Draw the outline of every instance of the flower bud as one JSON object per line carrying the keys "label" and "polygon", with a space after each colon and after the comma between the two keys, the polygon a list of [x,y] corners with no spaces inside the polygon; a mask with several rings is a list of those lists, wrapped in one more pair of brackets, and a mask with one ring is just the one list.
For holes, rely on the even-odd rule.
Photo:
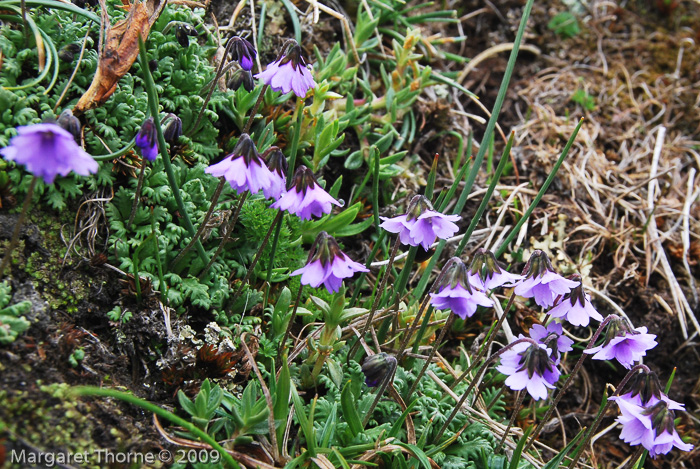
{"label": "flower bud", "polygon": [[150,161],[155,161],[159,152],[157,141],[156,129],[153,117],[148,117],[143,123],[141,128],[135,138],[135,145],[140,149],[142,156]]}
{"label": "flower bud", "polygon": [[231,57],[238,62],[243,69],[251,72],[257,53],[253,45],[245,39],[239,37],[235,37],[230,40],[232,41],[231,48]]}
{"label": "flower bud", "polygon": [[72,134],[76,142],[80,143],[81,124],[79,120],[75,117],[70,109],[65,109],[58,118],[57,123],[60,127],[66,130]]}
{"label": "flower bud", "polygon": [[397,365],[397,361],[395,357],[383,352],[366,357],[362,365],[362,371],[365,376],[365,384],[369,387],[375,387],[382,383],[385,379],[391,379]]}
{"label": "flower bud", "polygon": [[181,119],[174,114],[170,113],[165,117],[165,122],[163,130],[163,133],[165,141],[171,144],[175,143],[183,134],[182,127],[182,123]]}
{"label": "flower bud", "polygon": [[250,71],[242,69],[239,69],[234,72],[232,76],[227,83],[227,87],[232,90],[236,91],[242,86],[246,91],[251,92],[254,88],[255,84],[254,83],[253,77]]}

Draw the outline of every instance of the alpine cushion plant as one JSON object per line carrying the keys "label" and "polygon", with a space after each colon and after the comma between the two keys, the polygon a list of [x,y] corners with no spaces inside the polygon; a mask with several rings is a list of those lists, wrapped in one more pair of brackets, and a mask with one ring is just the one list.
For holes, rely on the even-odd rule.
{"label": "alpine cushion plant", "polygon": [[264,163],[249,135],[244,133],[240,137],[232,152],[220,162],[208,167],[205,172],[216,177],[224,177],[234,190],[240,194],[248,190],[253,194],[262,190],[265,197],[272,198],[278,194],[277,187],[277,179]]}
{"label": "alpine cushion plant", "polygon": [[465,319],[474,315],[478,306],[493,307],[494,303],[485,293],[470,285],[466,267],[459,258],[455,257],[449,261],[445,268],[446,270],[439,280],[440,281],[436,288],[437,292],[430,294],[431,298],[430,303],[437,309],[450,309],[461,318]]}
{"label": "alpine cushion plant", "polygon": [[402,244],[416,246],[420,245],[427,251],[437,238],[446,239],[454,235],[459,229],[455,222],[462,218],[458,215],[445,215],[434,210],[429,200],[421,195],[415,195],[409,204],[406,214],[397,216],[392,218],[380,217],[383,221],[379,226],[392,233],[398,233]]}
{"label": "alpine cushion plant", "polygon": [[580,276],[576,275],[571,279],[579,282],[578,286],[574,287],[564,298],[547,313],[554,318],[562,318],[575,326],[588,326],[590,319],[594,319],[598,321],[603,321],[603,317],[591,304],[589,295],[583,291],[583,285]]}
{"label": "alpine cushion plant", "polygon": [[8,146],[0,150],[0,154],[5,159],[25,166],[27,170],[35,176],[43,179],[46,184],[52,184],[57,175],[66,176],[72,171],[82,176],[98,172],[98,163],[77,144],[72,134],[56,124],[50,123],[42,123],[17,128],[18,135],[12,138]]}
{"label": "alpine cushion plant", "polygon": [[592,358],[599,360],[610,360],[615,359],[623,366],[628,369],[631,369],[632,365],[646,355],[646,351],[656,346],[657,342],[655,341],[656,335],[647,333],[647,328],[643,326],[634,329],[629,325],[625,319],[615,317],[609,323],[604,340],[602,344],[584,351],[587,354],[594,354]]}
{"label": "alpine cushion plant", "polygon": [[291,45],[287,46],[287,50],[275,61],[268,65],[265,71],[256,74],[255,77],[271,87],[273,91],[280,91],[285,94],[294,91],[295,95],[301,98],[305,97],[309,89],[315,88],[316,84],[311,73],[306,67],[306,63],[303,58],[301,48],[296,42],[290,39]]}
{"label": "alpine cushion plant", "polygon": [[300,165],[295,172],[292,185],[286,193],[277,201],[270,206],[296,215],[303,220],[310,220],[313,216],[320,217],[331,212],[332,205],[342,206],[342,204],[327,193],[318,183],[314,176],[312,171],[303,165]]}
{"label": "alpine cushion plant", "polygon": [[510,389],[518,391],[524,389],[536,400],[547,398],[548,393],[547,388],[553,389],[560,376],[560,372],[550,357],[552,351],[540,343],[536,345],[527,340],[516,344],[510,349],[502,353],[497,370],[507,376],[505,383]]}
{"label": "alpine cushion plant", "polygon": [[325,232],[320,232],[314,244],[315,251],[309,262],[303,267],[294,271],[291,275],[301,275],[301,283],[316,288],[323,284],[330,293],[334,293],[338,291],[342,284],[342,279],[352,277],[355,272],[368,272],[368,269],[362,265],[350,259],[345,253],[341,251],[337,243],[334,238]]}
{"label": "alpine cushion plant", "polygon": [[550,261],[545,252],[539,250],[535,250],[528,261],[523,272],[525,278],[515,285],[514,292],[516,295],[528,298],[534,298],[535,302],[541,307],[548,308],[552,306],[557,298],[568,293],[573,288],[577,286],[576,282],[565,278],[555,272]]}

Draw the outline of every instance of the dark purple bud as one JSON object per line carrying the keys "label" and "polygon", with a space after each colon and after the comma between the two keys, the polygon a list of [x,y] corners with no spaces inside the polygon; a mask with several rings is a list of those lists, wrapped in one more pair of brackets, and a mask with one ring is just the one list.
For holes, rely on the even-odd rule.
{"label": "dark purple bud", "polygon": [[175,143],[183,133],[182,128],[182,123],[181,119],[174,114],[170,113],[165,117],[164,122],[163,133],[165,141],[171,144]]}
{"label": "dark purple bud", "polygon": [[72,134],[76,142],[80,143],[81,124],[79,120],[75,117],[70,109],[65,109],[58,118],[57,123],[60,127]]}
{"label": "dark purple bud", "polygon": [[252,74],[249,70],[239,69],[234,72],[231,78],[227,83],[227,87],[232,90],[238,90],[242,86],[246,91],[251,92],[254,88],[255,85]]}
{"label": "dark purple bud", "polygon": [[266,151],[267,159],[266,161],[268,169],[274,173],[275,172],[281,177],[285,178],[288,170],[288,164],[287,159],[280,149],[277,147],[271,147]]}
{"label": "dark purple bud", "polygon": [[141,128],[135,138],[135,144],[139,149],[143,157],[150,161],[154,161],[157,158],[158,152],[156,129],[154,121],[152,117],[148,117],[143,123]]}
{"label": "dark purple bud", "polygon": [[235,37],[230,40],[233,41],[231,45],[231,53],[232,59],[238,62],[243,69],[248,71],[252,70],[257,52],[251,43],[245,39],[239,37]]}
{"label": "dark purple bud", "polygon": [[362,371],[365,376],[365,384],[369,387],[375,387],[381,384],[383,381],[392,377],[397,365],[397,361],[395,357],[383,352],[366,357],[362,365]]}
{"label": "dark purple bud", "polygon": [[58,56],[62,61],[69,62],[73,61],[76,54],[80,51],[81,47],[77,44],[72,43],[64,46],[58,51]]}
{"label": "dark purple bud", "polygon": [[178,42],[183,48],[189,47],[189,36],[197,36],[198,34],[196,30],[192,25],[185,23],[179,22],[175,27],[175,35]]}

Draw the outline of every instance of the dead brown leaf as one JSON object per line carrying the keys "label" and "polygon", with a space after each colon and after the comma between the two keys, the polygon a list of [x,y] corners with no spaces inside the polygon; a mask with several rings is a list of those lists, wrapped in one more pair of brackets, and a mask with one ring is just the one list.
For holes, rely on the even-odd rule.
{"label": "dead brown leaf", "polygon": [[101,54],[97,70],[90,86],[73,109],[74,114],[81,113],[87,110],[100,106],[114,93],[118,82],[131,68],[139,54],[138,42],[140,37],[146,39],[152,26],[159,16],[167,0],[147,0],[143,2],[137,2],[129,5],[129,13],[126,18],[109,27],[105,39],[105,47]]}

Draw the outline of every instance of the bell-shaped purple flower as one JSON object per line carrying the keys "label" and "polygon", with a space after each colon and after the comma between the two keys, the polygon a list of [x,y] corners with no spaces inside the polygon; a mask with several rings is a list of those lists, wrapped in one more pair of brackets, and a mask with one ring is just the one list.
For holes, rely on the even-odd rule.
{"label": "bell-shaped purple flower", "polygon": [[286,176],[288,168],[287,159],[278,147],[271,147],[264,153],[267,155],[266,164],[273,177],[272,186],[269,192],[269,197],[275,200],[279,199],[286,191]]}
{"label": "bell-shaped purple flower", "polygon": [[556,322],[550,322],[546,327],[539,324],[535,324],[530,328],[529,333],[530,337],[537,342],[547,347],[551,352],[550,356],[557,366],[560,362],[562,353],[572,350],[574,341],[563,334],[563,328],[561,324]]}
{"label": "bell-shaped purple flower", "polygon": [[473,316],[476,311],[478,305],[489,307],[494,307],[493,301],[489,298],[481,291],[475,288],[470,285],[466,267],[459,258],[455,257],[448,261],[440,278],[440,284],[437,285],[437,293],[430,293],[431,299],[431,305],[437,309],[451,309],[451,311],[463,319]]}
{"label": "bell-shaped purple flower", "polygon": [[363,265],[351,260],[346,254],[342,252],[334,238],[325,232],[321,232],[317,237],[315,244],[316,250],[311,260],[307,265],[293,272],[291,275],[301,275],[301,283],[316,288],[323,284],[330,293],[338,292],[342,284],[342,279],[352,277],[355,272],[366,272],[369,270]]}
{"label": "bell-shaped purple flower", "polygon": [[302,55],[301,47],[295,43],[287,51],[281,58],[267,66],[266,70],[254,76],[271,87],[273,91],[281,91],[286,94],[293,90],[296,95],[300,98],[304,98],[310,88],[314,88],[316,84],[311,73],[307,68]]}
{"label": "bell-shaped purple flower", "polygon": [[599,321],[603,321],[603,317],[591,304],[589,295],[584,292],[582,282],[579,275],[574,275],[571,279],[578,282],[578,286],[574,287],[564,298],[547,313],[553,317],[565,319],[574,326],[588,326],[591,318]]}
{"label": "bell-shaped purple flower", "polygon": [[232,58],[239,63],[242,69],[248,71],[252,70],[257,53],[253,45],[245,39],[238,37],[234,37],[230,40],[234,42],[230,45]]}
{"label": "bell-shaped purple flower", "polygon": [[667,403],[669,409],[674,410],[684,410],[684,405],[676,401],[669,398],[663,391],[658,378],[655,372],[651,371],[647,373],[642,369],[628,381],[626,388],[627,392],[619,396],[624,399],[636,405],[644,407],[649,407],[657,403],[658,401],[663,400]]}
{"label": "bell-shaped purple flower", "polygon": [[155,161],[159,152],[157,138],[157,132],[152,115],[145,120],[135,138],[135,145],[140,151],[143,157],[150,161]]}
{"label": "bell-shaped purple flower", "polygon": [[657,342],[654,340],[656,335],[647,333],[647,327],[640,327],[632,329],[625,319],[615,317],[609,323],[603,343],[600,345],[584,351],[584,353],[591,354],[596,354],[591,358],[599,360],[608,360],[615,359],[625,368],[630,369],[634,363],[646,355],[646,351],[656,346]]}
{"label": "bell-shaped purple flower", "polygon": [[327,193],[317,182],[311,170],[301,164],[297,169],[295,173],[291,188],[276,202],[271,205],[271,207],[287,211],[298,216],[303,220],[309,220],[313,216],[320,217],[331,212],[333,203],[338,206],[342,206],[342,204]]}
{"label": "bell-shaped purple flower", "polygon": [[520,275],[512,274],[506,271],[499,266],[494,255],[491,251],[479,247],[475,254],[469,269],[469,279],[471,284],[479,287],[485,290],[492,290],[506,284],[514,284],[524,278]]}
{"label": "bell-shaped purple flower", "polygon": [[541,307],[548,308],[553,305],[556,298],[567,293],[578,284],[574,281],[567,279],[554,272],[552,265],[546,254],[540,250],[535,250],[532,254],[523,272],[525,278],[515,285],[514,294],[527,298],[534,298],[535,302]]}
{"label": "bell-shaped purple flower", "polygon": [[262,160],[253,142],[247,134],[242,134],[232,152],[220,162],[208,167],[205,172],[216,177],[224,177],[234,190],[240,194],[248,190],[254,194],[262,190],[266,198],[272,198],[275,193],[275,185],[276,179]]}
{"label": "bell-shaped purple flower", "polygon": [[72,134],[56,124],[50,123],[42,123],[17,128],[18,135],[12,138],[7,147],[0,149],[0,154],[5,159],[25,166],[27,170],[35,176],[43,179],[46,184],[52,184],[57,175],[66,176],[72,171],[80,175],[85,176],[98,171],[98,163],[77,144]]}
{"label": "bell-shaped purple flower", "polygon": [[646,408],[639,406],[620,396],[614,396],[609,399],[617,403],[621,413],[616,421],[622,425],[621,439],[632,446],[642,444],[644,448],[648,450],[651,457],[655,458],[658,454],[667,454],[675,446],[684,451],[689,451],[693,449],[693,445],[683,442],[677,432],[674,422],[675,415],[666,402],[662,400]]}
{"label": "bell-shaped purple flower", "polygon": [[548,393],[547,389],[553,389],[560,376],[560,372],[550,357],[550,351],[542,344],[535,345],[529,342],[522,342],[515,345],[501,355],[498,371],[508,376],[505,383],[510,389],[518,391],[527,388],[528,393],[536,400],[547,398]]}
{"label": "bell-shaped purple flower", "polygon": [[437,238],[446,239],[455,234],[459,229],[454,222],[460,219],[460,215],[445,215],[434,210],[428,199],[421,195],[415,195],[409,204],[406,214],[390,218],[380,217],[383,221],[379,226],[392,233],[398,233],[402,243],[413,246],[420,245],[427,251]]}

